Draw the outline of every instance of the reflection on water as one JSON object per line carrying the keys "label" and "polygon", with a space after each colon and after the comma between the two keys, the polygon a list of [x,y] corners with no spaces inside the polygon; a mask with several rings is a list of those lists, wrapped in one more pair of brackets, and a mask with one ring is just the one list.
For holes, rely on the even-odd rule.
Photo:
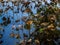
{"label": "reflection on water", "polygon": [[[16,31],[15,30],[16,29],[12,30],[12,25],[14,29],[15,28],[19,26],[19,25],[23,25],[25,23],[20,19],[24,16],[28,16],[28,13],[24,12],[23,14],[21,10],[22,5],[21,3],[19,6],[20,9],[18,10],[17,9],[18,7],[13,5],[12,2],[11,2],[6,3],[5,1],[4,5],[6,6],[2,6],[2,3],[0,1],[0,9],[1,9],[5,10],[8,6],[8,5],[13,8],[15,9],[13,10],[10,9],[4,12],[0,15],[0,23],[2,23],[3,22],[2,17],[7,17],[5,18],[9,17],[11,21],[11,23],[6,26],[2,26],[2,27],[4,30],[4,32],[0,32],[4,34],[2,39],[0,39],[1,40],[3,40],[3,44],[1,41],[2,45],[16,45],[16,42],[20,42],[18,41],[21,40],[22,42],[23,38],[23,33],[27,34],[28,36],[29,31],[25,29],[24,28],[22,33],[22,30]],[[21,36],[21,37],[19,40],[15,38],[10,38],[9,34],[10,36],[10,34],[13,36],[13,34],[11,34],[13,32],[14,31],[14,33],[18,34],[19,31],[19,33]],[[34,7],[35,3],[30,3],[32,4],[28,5],[33,7],[32,10],[35,15],[36,13],[36,9],[34,9]],[[18,19],[21,20],[17,23],[14,21],[16,20]],[[18,13],[13,13],[13,11],[18,11],[20,12]],[[24,7],[22,9],[23,10],[26,8]],[[31,31],[33,32],[33,28]],[[12,7],[13,6],[15,7]],[[2,15],[4,16],[1,16]],[[14,27],[14,25],[15,25],[15,26]],[[1,26],[0,25],[0,27],[1,27]]]}
{"label": "reflection on water", "polygon": [[[16,5],[14,6],[14,4],[11,1],[10,2],[2,2],[2,3],[0,2],[0,9],[2,9],[2,11],[0,11],[0,24],[2,25],[0,26],[0,29],[1,29],[0,34],[2,34],[0,36],[1,39],[0,39],[1,40],[0,43],[2,43],[1,45],[16,45],[16,42],[21,42],[24,38],[23,32],[24,34],[27,34],[25,35],[26,36],[26,35],[29,36],[29,31],[28,30],[24,29],[24,27],[23,27],[25,23],[24,22],[25,20],[24,19],[26,19],[27,16],[27,20],[30,14],[30,13],[24,12],[25,9],[26,9],[25,5],[24,7],[22,3],[19,3],[19,5],[17,6]],[[36,1],[36,3],[32,2],[28,6],[27,8],[29,7],[32,10],[33,14],[36,14],[37,12],[38,7],[36,9],[35,6],[37,4],[39,3]],[[31,27],[31,33],[34,32],[34,29],[33,26]],[[42,5],[40,7],[42,6],[42,7],[45,6],[45,2],[42,1]],[[50,3],[50,1],[47,1],[48,3]],[[25,18],[22,20],[23,17]],[[5,23],[6,21],[8,24]],[[60,28],[57,27],[59,30]],[[57,3],[57,6],[59,7]],[[1,24],[2,22],[3,24]],[[2,11],[4,11],[2,12]],[[3,25],[3,24],[5,24]],[[27,0],[26,0],[27,1]],[[3,4],[4,3],[4,4]],[[23,20],[24,20],[24,21]],[[4,23],[3,22],[4,22]],[[20,35],[19,34],[20,34]],[[11,37],[10,37],[11,36]],[[15,37],[14,36],[15,36]],[[14,38],[13,38],[14,37]],[[28,37],[27,37],[28,38]],[[17,38],[17,39],[16,39]],[[3,43],[2,43],[3,42]]]}

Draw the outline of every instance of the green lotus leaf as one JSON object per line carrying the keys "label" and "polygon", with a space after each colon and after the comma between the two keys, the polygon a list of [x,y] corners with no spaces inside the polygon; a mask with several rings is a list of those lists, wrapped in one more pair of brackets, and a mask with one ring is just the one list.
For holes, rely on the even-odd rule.
{"label": "green lotus leaf", "polygon": [[44,29],[42,27],[41,29],[40,27],[39,32],[42,33]]}

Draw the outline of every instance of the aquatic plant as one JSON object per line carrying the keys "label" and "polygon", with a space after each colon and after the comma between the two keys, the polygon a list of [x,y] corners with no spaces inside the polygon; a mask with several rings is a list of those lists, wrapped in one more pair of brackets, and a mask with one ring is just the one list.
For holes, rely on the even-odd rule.
{"label": "aquatic plant", "polygon": [[[42,1],[46,3],[45,4],[44,7],[41,2],[36,2],[39,4],[36,4],[35,1],[31,1],[35,3],[35,6],[34,8],[37,8],[37,13],[35,14],[34,15],[31,9],[33,9],[29,7],[29,4],[32,2],[25,2],[21,3],[24,5],[20,8],[23,9],[24,6],[25,8],[25,9],[20,11],[23,11],[21,12],[28,13],[29,16],[24,16],[21,18],[19,18],[18,19],[19,7],[19,2],[15,1],[12,1],[13,4],[12,5],[14,4],[15,5],[11,7],[8,5],[9,6],[5,5],[8,7],[3,11],[5,12],[7,13],[10,8],[13,12],[13,19],[12,30],[11,28],[12,32],[10,33],[10,37],[18,39],[19,41],[17,45],[58,45],[54,42],[57,42],[58,39],[60,39],[60,30],[59,30],[55,27],[59,27],[60,29],[60,10],[57,6],[57,2],[59,1],[55,0],[57,1],[53,0],[52,1],[49,5],[46,1],[47,0]],[[2,26],[6,26],[11,23],[11,22],[10,18],[12,18],[8,16],[6,19],[6,17],[2,17],[3,22],[1,24]],[[21,36],[20,32],[22,29],[22,34],[24,39],[22,40],[24,41],[20,42],[21,40],[20,41],[21,37]],[[29,31],[29,34],[25,34],[24,32],[24,28],[25,29]],[[17,11],[14,11],[14,6],[16,6],[17,7]],[[24,24],[20,24],[20,22],[21,20],[19,19],[22,19],[23,23]],[[14,16],[15,13],[17,18],[15,21],[14,18],[15,14]],[[31,28],[34,28],[33,30],[35,31],[33,32],[31,32]],[[4,13],[3,12],[2,8],[0,11],[0,13]],[[2,36],[4,35],[0,34],[0,38],[4,37]],[[19,23],[16,27],[15,23]],[[1,39],[0,44],[4,42],[2,41]],[[16,35],[14,31],[18,32],[16,33]],[[1,27],[0,30],[3,30]],[[5,2],[8,3],[8,2],[9,1]],[[59,22],[59,24],[56,23]],[[4,3],[3,1],[2,3]]]}

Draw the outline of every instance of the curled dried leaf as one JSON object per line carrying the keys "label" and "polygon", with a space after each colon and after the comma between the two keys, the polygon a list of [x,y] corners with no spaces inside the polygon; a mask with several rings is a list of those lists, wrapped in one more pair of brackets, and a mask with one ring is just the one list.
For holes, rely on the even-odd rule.
{"label": "curled dried leaf", "polygon": [[16,35],[12,32],[10,35],[10,37],[14,37]]}

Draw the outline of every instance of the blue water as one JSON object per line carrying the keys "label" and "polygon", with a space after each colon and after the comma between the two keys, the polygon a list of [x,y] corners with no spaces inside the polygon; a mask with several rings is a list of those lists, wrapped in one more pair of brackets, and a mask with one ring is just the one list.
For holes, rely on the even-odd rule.
{"label": "blue water", "polygon": [[[15,38],[12,38],[10,37],[11,32],[13,31],[12,29],[13,23],[17,27],[18,25],[23,25],[25,23],[21,19],[23,16],[28,16],[28,13],[26,13],[25,12],[23,13],[21,12],[21,10],[19,10],[19,13],[16,14],[14,13],[14,21],[18,19],[20,19],[20,22],[17,23],[13,22],[13,19],[12,18],[10,18],[11,19],[11,23],[8,25],[7,26],[2,26],[4,28],[5,32],[3,33],[3,38],[1,39],[0,40],[3,40],[3,43],[1,44],[0,45],[16,45],[16,42],[18,42],[20,40],[21,41],[23,40],[23,33],[27,34],[28,35],[29,34],[29,31],[25,29],[23,30],[23,33],[22,33],[22,30],[19,30],[19,34],[21,35],[21,38],[19,40]],[[3,16],[0,16],[0,23],[2,23],[4,21],[1,19],[4,15],[5,17],[9,17],[9,16],[12,17],[13,16],[13,11],[10,9],[7,12],[4,13],[2,13]],[[33,8],[31,9],[35,15],[36,14],[36,9],[34,9],[35,4],[34,3],[32,3],[29,6],[32,6]],[[7,7],[7,5],[12,6],[12,3],[10,2],[6,5],[5,3],[6,6],[2,7],[1,3],[0,3],[0,9],[2,9],[3,8],[5,10],[6,7]],[[17,7],[16,6],[14,6],[14,11],[17,11]],[[16,33],[17,35],[18,31],[14,30],[14,33]],[[33,32],[34,31],[34,29],[31,29],[31,32]],[[18,6],[21,8],[22,4]],[[25,9],[25,8],[22,8]],[[33,5],[32,4],[33,4]]]}

